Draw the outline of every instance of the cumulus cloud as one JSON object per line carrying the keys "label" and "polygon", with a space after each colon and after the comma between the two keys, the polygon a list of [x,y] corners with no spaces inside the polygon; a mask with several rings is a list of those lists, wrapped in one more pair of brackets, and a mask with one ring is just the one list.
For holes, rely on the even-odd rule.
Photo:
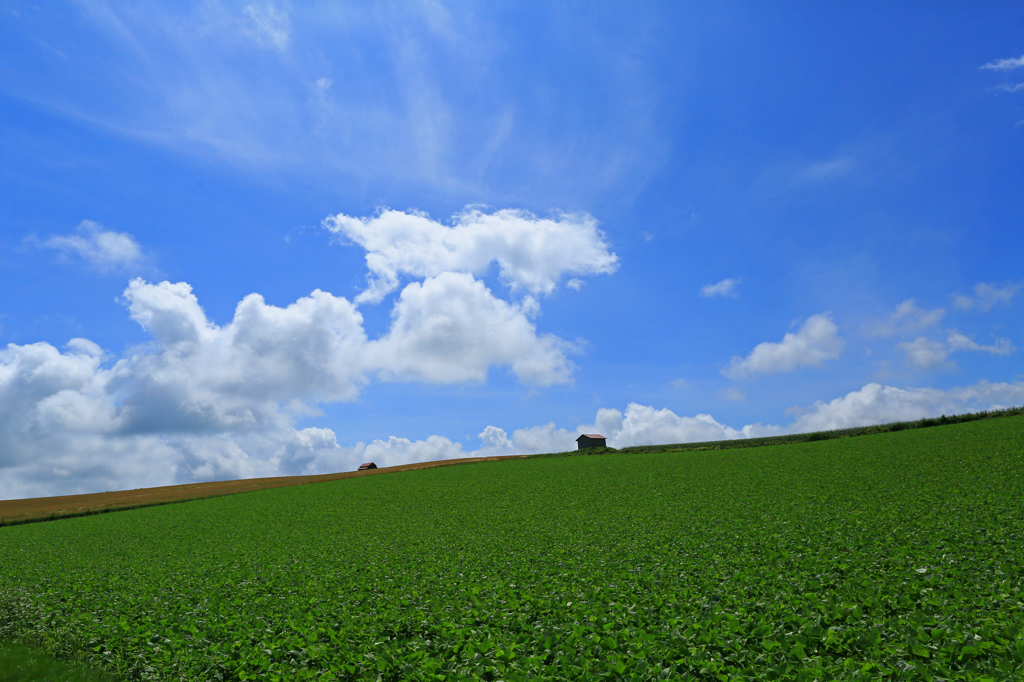
{"label": "cumulus cloud", "polygon": [[376,303],[399,287],[399,277],[430,278],[445,272],[456,272],[483,275],[497,261],[501,278],[514,290],[521,289],[535,295],[552,293],[563,275],[610,274],[618,268],[618,257],[610,252],[595,219],[585,214],[561,215],[551,218],[538,218],[525,211],[500,210],[490,214],[471,208],[454,217],[452,226],[446,226],[421,213],[383,210],[371,218],[355,218],[340,213],[323,221],[326,229],[365,248],[370,277],[369,287],[355,299],[357,303]]}
{"label": "cumulus cloud", "polygon": [[953,301],[954,307],[966,311],[987,312],[1000,303],[1008,304],[1024,284],[1024,283],[1010,283],[1000,287],[993,283],[986,283],[982,282],[975,285],[973,289],[973,296],[963,295],[955,295]]}
{"label": "cumulus cloud", "polygon": [[532,298],[518,306],[496,298],[483,284],[468,274],[447,272],[419,283],[409,284],[402,292],[393,310],[391,330],[386,336],[368,347],[371,367],[378,367],[383,378],[428,381],[434,383],[481,382],[486,379],[488,368],[494,365],[507,365],[523,382],[538,385],[568,382],[572,366],[565,356],[571,345],[551,335],[539,335],[526,315],[534,309]]}
{"label": "cumulus cloud", "polygon": [[318,290],[285,308],[267,305],[259,294],[249,294],[237,305],[232,322],[220,328],[208,320],[187,283],[150,284],[135,278],[123,294],[132,317],[154,335],[153,347],[136,352],[114,366],[109,391],[120,396],[120,410],[130,429],[150,431],[201,430],[250,427],[278,420],[281,405],[295,413],[308,413],[315,403],[354,399],[364,381],[366,342],[361,315],[349,301]]}
{"label": "cumulus cloud", "polygon": [[796,333],[787,333],[781,342],[764,342],[756,346],[749,356],[745,358],[735,356],[722,372],[726,376],[733,379],[742,379],[754,374],[767,374],[787,372],[806,366],[815,367],[822,367],[825,361],[838,358],[845,343],[838,333],[838,328],[827,313],[809,317]]}
{"label": "cumulus cloud", "polygon": [[959,387],[944,390],[929,388],[913,388],[903,389],[872,383],[829,402],[820,401],[802,412],[785,431],[795,433],[850,428],[858,426],[915,420],[943,415],[959,414],[1024,405],[1024,383],[991,383],[983,381],[973,386]]}
{"label": "cumulus cloud", "polygon": [[[366,248],[371,284],[357,301],[378,300],[397,287],[401,277],[424,278],[407,284],[396,298],[387,333],[368,340],[357,304],[319,289],[285,307],[271,306],[257,293],[240,300],[230,321],[222,326],[209,319],[189,283],[130,281],[121,298],[131,318],[151,334],[152,340],[115,359],[87,339],[73,339],[63,351],[47,343],[9,346],[0,353],[0,470],[11,474],[0,495],[81,492],[115,486],[114,480],[150,485],[285,473],[311,473],[349,468],[358,459],[379,459],[384,464],[463,456],[462,445],[437,435],[418,442],[396,437],[343,448],[329,429],[293,429],[296,418],[318,414],[321,404],[353,400],[371,379],[449,384],[485,381],[492,367],[506,367],[523,383],[542,387],[571,381],[573,344],[538,330],[533,320],[541,310],[535,295],[551,293],[563,276],[614,272],[618,264],[592,217],[579,215],[540,219],[524,212],[466,210],[449,228],[418,214],[384,211],[364,221],[342,215],[324,221],[328,228]],[[142,253],[131,236],[107,231],[93,223],[83,223],[77,235],[52,238],[40,246],[64,250],[105,268],[136,262]],[[573,443],[572,434],[551,425],[507,433],[493,426],[481,432],[482,452],[536,451],[557,442],[563,450]],[[486,272],[494,261],[510,289],[525,291],[516,303],[500,299],[473,274]],[[583,281],[572,277],[568,285],[578,290]]]}
{"label": "cumulus cloud", "polygon": [[609,446],[618,448],[639,445],[698,442],[781,434],[780,427],[749,425],[737,430],[721,424],[708,414],[699,414],[693,417],[679,416],[667,408],[659,409],[630,402],[624,414],[616,409],[600,408],[594,424],[582,425],[576,430],[581,433],[598,432],[607,437]]}
{"label": "cumulus cloud", "polygon": [[705,413],[693,417],[679,416],[670,410],[630,403],[624,414],[616,409],[599,408],[595,423],[580,425],[576,433],[598,432],[607,437],[610,446],[619,448],[632,446],[725,440],[840,429],[957,414],[1000,409],[1024,405],[1024,382],[1010,383],[991,383],[983,381],[975,385],[944,390],[929,388],[899,388],[872,383],[829,402],[819,401],[806,408],[792,408],[787,411],[795,415],[794,420],[786,426],[753,424],[736,429],[720,423]]}
{"label": "cumulus cloud", "polygon": [[922,330],[938,323],[945,314],[945,310],[941,308],[927,310],[917,307],[915,299],[907,299],[898,305],[893,313],[886,319],[872,322],[864,326],[863,335],[869,338],[874,337],[889,337],[897,334],[910,333]]}
{"label": "cumulus cloud", "polygon": [[42,248],[53,249],[59,252],[62,257],[69,259],[77,258],[102,271],[125,269],[138,265],[143,259],[142,249],[131,234],[107,230],[95,222],[86,220],[79,224],[74,234],[54,236],[42,241],[35,239],[30,240]]}
{"label": "cumulus cloud", "polygon": [[545,425],[514,430],[512,440],[514,452],[518,454],[531,454],[551,452],[565,452],[576,448],[576,440],[580,431],[569,431],[558,427],[552,422]]}
{"label": "cumulus cloud", "polygon": [[980,67],[981,69],[1003,71],[1008,71],[1024,67],[1024,54],[1021,57],[995,60]]}
{"label": "cumulus cloud", "polygon": [[505,365],[526,384],[548,385],[569,380],[572,367],[565,355],[572,347],[557,337],[538,334],[529,316],[536,313],[536,303],[529,297],[517,306],[500,300],[468,273],[446,273],[406,287],[396,303],[390,331],[378,340],[367,340],[361,314],[351,301],[317,290],[285,307],[269,306],[259,294],[245,296],[226,325],[211,322],[188,283],[131,281],[121,296],[130,316],[152,335],[152,340],[114,359],[88,339],[72,339],[63,351],[47,343],[7,346],[0,354],[0,480],[0,495],[81,492],[116,487],[118,481],[142,485],[342,469],[361,457],[380,457],[385,463],[462,455],[460,446],[438,436],[423,441],[387,440],[342,449],[329,429],[295,431],[292,425],[297,417],[316,414],[321,403],[353,400],[374,373],[393,381],[415,380],[436,383],[483,381],[492,365]]}
{"label": "cumulus cloud", "polygon": [[514,430],[510,438],[504,429],[494,426],[487,426],[479,435],[482,445],[480,449],[468,453],[469,456],[497,456],[513,454],[535,454],[567,451],[576,449],[577,432],[556,427],[552,421],[544,425]]}
{"label": "cumulus cloud", "polygon": [[454,443],[446,437],[431,435],[426,440],[414,441],[405,438],[391,437],[386,441],[376,440],[366,447],[364,451],[367,459],[384,466],[465,457],[461,444]]}
{"label": "cumulus cloud", "polygon": [[723,296],[735,297],[738,295],[735,290],[738,285],[742,282],[742,278],[733,279],[727,278],[717,283],[705,285],[700,289],[700,295],[704,297]]}
{"label": "cumulus cloud", "polygon": [[946,359],[951,353],[959,351],[973,351],[984,352],[995,355],[1009,355],[1016,349],[1007,338],[997,338],[995,344],[986,346],[979,343],[955,330],[950,330],[949,335],[945,343],[929,339],[925,337],[919,337],[913,341],[901,343],[896,347],[904,351],[908,359],[916,366],[921,369],[929,369],[935,367],[951,369],[956,366]]}

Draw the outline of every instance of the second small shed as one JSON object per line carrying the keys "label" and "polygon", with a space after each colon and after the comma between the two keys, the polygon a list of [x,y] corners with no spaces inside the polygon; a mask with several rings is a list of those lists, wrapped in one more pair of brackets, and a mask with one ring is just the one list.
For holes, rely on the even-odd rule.
{"label": "second small shed", "polygon": [[592,447],[607,447],[606,439],[603,435],[597,434],[582,434],[576,439],[580,450]]}

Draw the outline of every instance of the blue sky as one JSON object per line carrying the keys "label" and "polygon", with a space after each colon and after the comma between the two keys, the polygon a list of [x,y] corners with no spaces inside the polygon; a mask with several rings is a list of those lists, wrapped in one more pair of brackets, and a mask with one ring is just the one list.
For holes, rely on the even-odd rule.
{"label": "blue sky", "polygon": [[67,3],[46,6],[3,0],[0,14],[0,497],[10,498],[238,477],[346,470],[371,459],[382,465],[437,458],[571,449],[577,433],[599,430],[615,445],[703,440],[832,428],[1024,404],[1023,350],[1024,12],[1017,4],[675,3],[593,7],[585,3]]}

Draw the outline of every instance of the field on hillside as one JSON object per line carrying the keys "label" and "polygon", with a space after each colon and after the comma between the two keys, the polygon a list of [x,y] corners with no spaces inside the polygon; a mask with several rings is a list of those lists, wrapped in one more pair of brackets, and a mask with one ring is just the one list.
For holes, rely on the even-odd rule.
{"label": "field on hillside", "polygon": [[122,673],[124,679],[169,680],[457,680],[576,679],[811,680],[815,679],[1004,680],[1024,678],[1024,416],[818,442],[709,452],[612,454],[587,457],[534,458],[341,480],[37,524],[0,528],[0,639],[15,638]]}
{"label": "field on hillside", "polygon": [[0,500],[0,526],[84,516],[147,506],[156,506],[188,500],[264,490],[274,488],[359,477],[411,471],[437,467],[527,457],[527,455],[509,455],[505,456],[453,459],[412,463],[361,471],[351,471],[339,473],[216,481],[117,491],[38,498]]}

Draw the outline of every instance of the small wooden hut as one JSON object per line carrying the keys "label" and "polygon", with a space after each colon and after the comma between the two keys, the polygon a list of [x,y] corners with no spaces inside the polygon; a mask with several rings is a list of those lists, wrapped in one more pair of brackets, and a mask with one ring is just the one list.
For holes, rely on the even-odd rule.
{"label": "small wooden hut", "polygon": [[378,468],[374,462],[368,462],[362,464],[358,467],[358,471],[362,471],[374,469]]}
{"label": "small wooden hut", "polygon": [[606,437],[600,434],[582,434],[577,438],[578,448],[580,450],[592,447],[607,447],[606,441]]}

